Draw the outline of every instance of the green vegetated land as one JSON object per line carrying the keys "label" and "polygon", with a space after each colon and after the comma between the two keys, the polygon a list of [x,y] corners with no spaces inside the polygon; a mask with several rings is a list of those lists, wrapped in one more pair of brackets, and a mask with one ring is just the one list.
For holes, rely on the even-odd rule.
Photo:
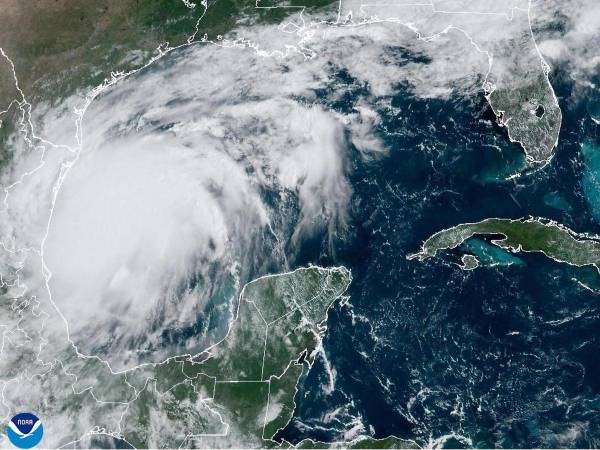
{"label": "green vegetated land", "polygon": [[33,2],[23,2],[19,0],[6,0],[0,11],[0,20],[3,25],[0,31],[0,45],[15,65],[17,79],[29,101],[41,99],[53,101],[60,100],[78,89],[97,85],[113,71],[127,71],[142,65],[154,54],[157,47],[166,42],[173,46],[183,43],[195,32],[196,24],[205,11],[201,4],[191,9],[181,1],[171,0],[101,0],[89,1],[67,0],[44,0]]}
{"label": "green vegetated land", "polygon": [[461,224],[434,234],[424,242],[420,251],[408,257],[410,259],[416,258],[422,261],[435,256],[439,250],[454,249],[470,238],[476,235],[501,236],[491,241],[494,245],[513,252],[542,252],[548,257],[557,261],[564,262],[577,266],[594,265],[600,272],[600,240],[584,235],[580,235],[557,223],[537,218],[522,219],[514,220],[508,219],[490,218],[477,223]]}
{"label": "green vegetated land", "polygon": [[[158,46],[167,44],[173,47],[204,36],[211,40],[230,31],[242,21],[253,23],[277,21],[302,7],[321,7],[335,3],[330,0],[293,0],[289,3],[271,2],[264,4],[250,0],[209,0],[206,8],[200,1],[188,2],[181,0],[43,0],[32,2],[17,0],[4,0],[0,12],[0,46],[14,63],[20,85],[29,101],[47,100],[54,103],[75,92],[98,85],[113,72],[133,70],[144,65],[155,55]],[[0,105],[4,105],[13,93],[11,77],[0,66]],[[288,6],[285,8],[265,8],[265,6]]]}
{"label": "green vegetated land", "polygon": [[30,118],[30,110],[22,103],[23,97],[16,87],[15,76],[26,100],[34,110],[40,105],[56,106],[74,94],[85,96],[115,73],[125,73],[142,67],[167,48],[206,38],[213,41],[243,23],[278,23],[288,15],[306,8],[320,8],[337,4],[332,0],[265,0],[265,5],[259,0],[209,0],[206,5],[199,1],[169,0],[41,0],[35,1],[3,0],[0,10],[0,47],[7,57],[0,56],[0,169],[6,166],[13,156],[15,131],[25,127],[24,132],[32,133],[26,120]]}
{"label": "green vegetated land", "polygon": [[[73,435],[61,437],[66,442],[78,439],[92,427],[93,433],[102,433],[122,439],[137,448],[217,448],[230,447],[290,448],[293,444],[275,437],[277,432],[288,424],[294,413],[294,399],[300,377],[311,367],[326,329],[324,325],[328,311],[335,300],[341,298],[351,282],[350,272],[344,268],[309,267],[282,274],[263,277],[247,284],[240,293],[238,310],[225,338],[201,354],[177,356],[159,364],[146,364],[122,373],[112,373],[106,365],[96,358],[82,358],[69,349],[59,356],[60,365],[34,380],[41,385],[28,388],[37,393],[31,406],[47,419],[47,427],[52,430],[51,418],[56,416],[73,424],[69,431]],[[304,440],[296,445],[302,448],[417,448],[416,443],[391,436],[383,439],[360,436],[348,442],[327,443]],[[33,357],[31,371],[36,371]]]}
{"label": "green vegetated land", "polygon": [[[175,357],[157,365],[147,364],[123,373],[111,373],[105,364],[94,358],[82,358],[70,351],[61,357],[63,370],[77,380],[71,385],[78,405],[70,411],[74,421],[85,410],[99,428],[122,438],[135,447],[151,448],[202,447],[290,447],[291,443],[274,440],[276,433],[288,423],[294,412],[294,398],[300,377],[312,364],[325,330],[324,323],[332,303],[343,295],[352,280],[346,268],[330,268],[310,267],[283,274],[264,277],[251,282],[244,287],[239,298],[239,308],[225,338],[201,354]],[[362,437],[345,445],[373,447],[414,447],[414,443],[394,438],[380,440]],[[303,440],[302,447],[328,447],[334,445]],[[40,405],[36,410],[45,415],[44,399],[39,399]],[[74,400],[63,399],[63,406],[76,404]],[[75,426],[73,432],[75,436],[82,431]],[[71,390],[61,385],[62,394]]]}
{"label": "green vegetated land", "polygon": [[349,448],[354,449],[410,449],[421,448],[412,441],[400,439],[394,436],[390,436],[382,439],[378,439],[367,437],[361,437],[352,441],[329,444],[327,443],[309,440],[305,440],[299,443],[295,448],[312,449]]}
{"label": "green vegetated land", "polygon": [[489,101],[500,122],[508,128],[508,132],[511,139],[520,143],[526,152],[527,160],[535,165],[543,164],[551,158],[556,145],[562,120],[562,114],[546,76],[540,69],[538,75],[525,74],[519,84],[496,90],[489,95]]}
{"label": "green vegetated land", "polygon": [[557,143],[562,120],[561,110],[547,76],[546,71],[532,35],[527,14],[520,12],[513,18],[521,25],[521,30],[510,37],[507,41],[507,45],[494,49],[494,59],[488,79],[490,92],[487,98],[500,123],[507,128],[510,139],[520,143],[526,154],[526,161],[533,166],[539,166],[548,162],[552,157]]}

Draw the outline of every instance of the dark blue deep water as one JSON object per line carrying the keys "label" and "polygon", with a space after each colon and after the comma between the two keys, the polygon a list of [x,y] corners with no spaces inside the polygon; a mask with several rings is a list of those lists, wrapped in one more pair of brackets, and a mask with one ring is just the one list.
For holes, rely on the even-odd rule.
{"label": "dark blue deep water", "polygon": [[[551,218],[579,232],[600,233],[600,181],[596,191],[593,180],[600,180],[599,127],[590,119],[590,93],[575,92],[567,74],[558,70],[551,77],[563,110],[563,124],[556,156],[547,167],[509,181],[504,179],[523,163],[522,152],[495,123],[491,111],[481,93],[444,100],[417,100],[400,84],[395,97],[378,101],[382,122],[378,129],[390,153],[378,160],[365,162],[353,148],[348,169],[354,189],[351,220],[333,249],[315,244],[305,246],[296,263],[345,264],[353,273],[349,304],[331,310],[324,345],[327,361],[320,356],[300,385],[295,419],[280,435],[294,442],[306,437],[330,441],[340,439],[359,423],[366,433],[380,438],[392,434],[426,445],[493,447],[583,447],[600,446],[600,297],[576,281],[598,286],[598,277],[593,269],[579,269],[553,262],[540,254],[519,254],[517,264],[485,264],[476,270],[464,271],[458,267],[460,252],[446,253],[424,263],[405,259],[432,233],[457,224],[492,217],[518,218],[530,215]],[[328,107],[351,110],[362,89],[348,87],[346,96]],[[351,86],[353,81],[341,72],[337,82]],[[327,368],[329,364],[334,374],[333,390]]]}

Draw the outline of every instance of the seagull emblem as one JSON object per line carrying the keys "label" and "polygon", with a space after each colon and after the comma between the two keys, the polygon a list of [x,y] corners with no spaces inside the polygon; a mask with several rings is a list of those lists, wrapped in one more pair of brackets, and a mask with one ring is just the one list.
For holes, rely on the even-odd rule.
{"label": "seagull emblem", "polygon": [[13,421],[9,422],[9,426],[21,439],[26,438],[32,435],[41,425],[41,421],[38,419],[34,424],[32,428],[28,433],[24,433],[20,431],[16,424]]}

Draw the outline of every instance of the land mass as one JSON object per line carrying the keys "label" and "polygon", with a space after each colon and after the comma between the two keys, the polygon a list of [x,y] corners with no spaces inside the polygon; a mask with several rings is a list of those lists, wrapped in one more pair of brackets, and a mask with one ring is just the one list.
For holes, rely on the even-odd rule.
{"label": "land mass", "polygon": [[[540,218],[512,219],[491,218],[475,223],[461,224],[438,232],[425,240],[419,252],[408,256],[408,259],[416,259],[423,261],[436,256],[439,251],[452,249],[456,248],[469,239],[475,236],[498,236],[498,238],[492,239],[491,243],[501,248],[515,253],[522,252],[539,252],[556,261],[570,264],[576,266],[594,266],[600,273],[600,238],[583,234],[579,234],[558,223]],[[470,269],[477,267],[474,257],[463,261],[463,268]]]}
{"label": "land mass", "polygon": [[[240,24],[281,22],[288,14],[307,8],[315,9],[337,4],[331,0],[293,0],[284,3],[273,0],[246,2],[231,0],[192,2],[185,0],[100,0],[92,2],[61,0],[30,2],[7,0],[0,11],[0,45],[5,57],[0,56],[0,160],[10,160],[5,138],[18,126],[22,111],[16,106],[28,100],[34,124],[48,108],[56,107],[73,94],[89,95],[93,88],[100,86],[114,74],[123,74],[140,68],[170,48],[199,40],[217,41]],[[549,162],[557,143],[562,119],[560,107],[548,79],[548,68],[537,49],[526,11],[512,10],[516,33],[489,44],[488,52],[494,56],[483,88],[500,126],[506,127],[510,140],[521,144],[530,166],[539,166]],[[427,33],[436,34],[440,25],[438,13],[416,9],[406,19],[408,23],[416,22]],[[498,26],[496,15],[478,16],[481,27]],[[469,29],[470,15],[466,14],[455,26],[478,35]],[[392,6],[382,6],[382,17],[394,13]],[[349,8],[353,1],[344,1],[340,9]],[[20,91],[15,89],[15,76],[18,80]]]}
{"label": "land mass", "polygon": [[[237,310],[224,339],[199,354],[175,356],[159,364],[145,364],[123,372],[115,372],[101,359],[79,355],[71,346],[55,353],[51,352],[56,343],[46,342],[43,356],[51,355],[54,362],[44,364],[39,356],[36,339],[20,340],[16,334],[4,346],[5,357],[0,366],[3,381],[12,385],[3,399],[16,411],[33,409],[43,420],[47,431],[44,446],[53,447],[72,445],[94,447],[98,437],[116,439],[137,448],[267,448],[288,448],[294,445],[276,436],[291,420],[295,407],[294,399],[300,378],[313,364],[326,329],[327,313],[334,302],[342,298],[351,281],[351,273],[343,267],[325,268],[312,266],[281,274],[264,276],[245,285],[240,293]],[[326,443],[304,440],[296,445],[305,448],[351,447],[356,448],[416,447],[414,442],[392,437],[381,439],[361,436],[344,443]],[[31,337],[42,320],[33,302],[17,309],[8,308],[6,317],[11,318]]]}
{"label": "land mass", "polygon": [[542,73],[541,68],[537,74],[521,69],[521,73],[514,78],[518,81],[500,88],[496,88],[486,97],[496,116],[500,126],[506,127],[510,141],[519,143],[524,150],[528,164],[534,167],[544,165],[552,158],[554,150],[557,144],[562,120],[562,114],[546,74]]}
{"label": "land mass", "polygon": [[[277,22],[293,12],[305,7],[319,7],[334,3],[330,0],[314,0],[292,1],[284,8],[269,8],[255,1],[215,0],[205,2],[181,0],[96,0],[92,2],[73,0],[41,0],[33,2],[24,2],[20,0],[4,0],[0,11],[0,46],[13,63],[20,87],[31,104],[43,101],[53,103],[81,90],[97,87],[114,72],[126,72],[140,68],[162,51],[197,40],[217,40],[241,22]],[[0,111],[14,96],[12,74],[4,74],[0,65]]]}

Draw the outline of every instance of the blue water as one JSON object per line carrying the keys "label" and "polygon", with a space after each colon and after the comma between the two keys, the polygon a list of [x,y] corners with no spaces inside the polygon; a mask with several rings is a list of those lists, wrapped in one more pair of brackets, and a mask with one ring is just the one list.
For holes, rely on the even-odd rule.
{"label": "blue water", "polygon": [[[330,393],[323,387],[331,381],[321,357],[301,383],[294,420],[280,435],[294,442],[306,437],[330,441],[340,439],[355,423],[363,423],[365,433],[380,437],[392,434],[426,444],[451,433],[459,437],[447,441],[446,446],[507,447],[587,447],[600,445],[600,336],[600,297],[578,283],[577,279],[599,284],[595,269],[581,269],[553,262],[540,254],[518,254],[518,263],[485,266],[465,272],[456,265],[457,256],[447,253],[423,263],[405,259],[432,233],[459,223],[476,221],[489,217],[544,216],[579,231],[599,233],[600,190],[594,182],[600,174],[600,152],[582,152],[582,142],[599,142],[597,127],[590,119],[584,98],[574,101],[568,74],[557,71],[552,79],[559,97],[572,99],[562,105],[565,118],[555,159],[543,169],[509,181],[505,175],[523,163],[520,148],[508,141],[505,131],[495,125],[491,111],[481,96],[443,100],[414,99],[401,85],[387,107],[381,109],[380,133],[391,153],[380,161],[364,162],[351,147],[351,178],[354,191],[351,222],[331,251],[325,241],[305,248],[294,263],[344,264],[352,270],[354,279],[349,291],[350,303],[331,310],[324,346],[327,358],[335,373],[335,389]],[[325,92],[322,101],[332,108],[351,109],[361,92],[348,90],[345,98],[328,104]],[[505,262],[517,257],[497,252],[489,257]],[[489,255],[489,250],[481,245],[469,252]],[[344,73],[338,79],[350,83]]]}

